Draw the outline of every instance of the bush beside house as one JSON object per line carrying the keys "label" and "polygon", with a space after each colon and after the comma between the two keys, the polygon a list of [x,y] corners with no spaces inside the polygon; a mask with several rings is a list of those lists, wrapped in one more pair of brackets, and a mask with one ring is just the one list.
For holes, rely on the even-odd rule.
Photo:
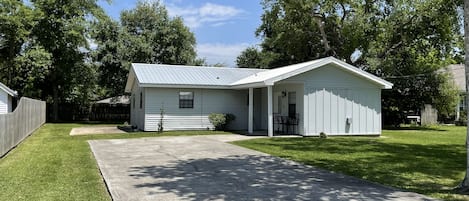
{"label": "bush beside house", "polygon": [[214,113],[210,113],[208,117],[211,124],[212,123],[215,128],[215,130],[225,130],[227,126],[231,121],[235,120],[235,116],[232,114]]}

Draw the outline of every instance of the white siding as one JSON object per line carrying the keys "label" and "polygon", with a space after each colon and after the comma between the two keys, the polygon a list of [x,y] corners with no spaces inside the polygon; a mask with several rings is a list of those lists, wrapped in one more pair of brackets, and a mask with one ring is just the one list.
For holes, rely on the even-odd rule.
{"label": "white siding", "polygon": [[[238,130],[243,130],[247,129],[247,125],[248,107],[247,102],[248,90],[225,90],[203,89],[182,89],[160,88],[146,88],[145,125],[145,131],[156,131],[160,118],[160,109],[164,110],[163,126],[165,130],[204,129],[212,129],[213,125],[209,121],[207,116],[211,113],[231,113],[235,115],[236,119],[230,125],[229,129]],[[179,108],[179,92],[188,91],[194,93],[194,108]]]}
{"label": "white siding", "polygon": [[[284,81],[285,82],[304,82],[304,113],[303,118],[305,123],[303,128],[305,135],[318,135],[321,131],[329,135],[375,135],[381,133],[381,88],[378,86],[334,66],[326,66],[295,76]],[[352,121],[350,125],[345,124],[347,117],[351,117]]]}
{"label": "white siding", "polygon": [[[5,114],[9,112],[9,105],[10,101],[9,103],[8,98],[9,95],[4,91],[0,89],[0,114]],[[10,107],[11,109],[11,106]]]}
{"label": "white siding", "polygon": [[140,107],[140,95],[141,93],[143,97],[145,96],[143,88],[140,88],[136,82],[135,82],[133,86],[131,97],[131,125],[135,126],[139,129],[141,130],[145,130],[144,125],[144,115],[145,99],[142,100],[142,107]]}
{"label": "white siding", "polygon": [[8,96],[8,105],[7,103],[8,110],[7,108],[8,112],[13,112],[13,97],[12,96]]}

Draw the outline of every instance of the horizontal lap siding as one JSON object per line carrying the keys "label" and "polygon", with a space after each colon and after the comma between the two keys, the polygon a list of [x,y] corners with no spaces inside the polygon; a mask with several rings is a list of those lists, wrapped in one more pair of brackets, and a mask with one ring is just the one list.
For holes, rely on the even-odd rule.
{"label": "horizontal lap siding", "polygon": [[8,113],[8,94],[2,90],[0,90],[0,114],[4,114]]}
{"label": "horizontal lap siding", "polygon": [[[165,130],[177,130],[212,129],[213,125],[209,121],[207,116],[211,113],[231,113],[235,115],[236,120],[232,122],[230,128],[235,130],[246,129],[247,125],[247,91],[243,90],[221,90],[199,89],[179,89],[157,88],[147,88],[145,95],[145,131],[156,131],[160,120],[160,109],[164,109],[163,122],[163,126]],[[194,108],[179,108],[179,91],[189,91],[194,93]]]}

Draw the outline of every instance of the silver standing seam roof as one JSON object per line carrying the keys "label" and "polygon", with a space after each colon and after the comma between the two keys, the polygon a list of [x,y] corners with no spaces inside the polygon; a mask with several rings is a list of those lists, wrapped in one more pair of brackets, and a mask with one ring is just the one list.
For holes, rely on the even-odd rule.
{"label": "silver standing seam roof", "polygon": [[137,82],[140,87],[146,87],[201,88],[232,88],[236,89],[252,87],[263,87],[271,85],[281,80],[327,65],[333,65],[341,69],[371,82],[380,86],[384,89],[388,89],[392,88],[393,84],[333,57],[329,57],[274,69],[233,68],[219,67],[184,66],[180,65],[150,64],[133,63],[126,83],[125,92],[131,92],[134,82]]}
{"label": "silver standing seam roof", "polygon": [[211,67],[191,66],[152,64],[147,64],[135,63],[131,65],[140,84],[149,84],[172,85],[190,85],[213,86],[227,86],[234,82],[259,72],[265,71],[265,69],[232,68],[222,67]]}

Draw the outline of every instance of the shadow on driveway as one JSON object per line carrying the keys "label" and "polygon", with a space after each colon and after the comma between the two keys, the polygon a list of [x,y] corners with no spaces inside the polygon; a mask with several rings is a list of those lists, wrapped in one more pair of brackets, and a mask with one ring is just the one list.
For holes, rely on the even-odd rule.
{"label": "shadow on driveway", "polygon": [[135,179],[144,178],[152,178],[155,182],[147,182],[133,185],[137,188],[147,188],[150,194],[162,194],[169,193],[188,200],[355,200],[431,200],[417,194],[397,191],[393,189],[354,178],[316,169],[274,157],[266,156],[241,155],[215,159],[200,159],[181,161],[173,161],[171,165],[159,166],[134,166],[129,169],[129,175]]}
{"label": "shadow on driveway", "polygon": [[432,200],[422,195],[398,190],[351,177],[333,173],[237,146],[223,142],[232,140],[233,136],[222,136],[167,137],[111,140],[95,140],[89,141],[92,150],[113,200],[227,200]]}

